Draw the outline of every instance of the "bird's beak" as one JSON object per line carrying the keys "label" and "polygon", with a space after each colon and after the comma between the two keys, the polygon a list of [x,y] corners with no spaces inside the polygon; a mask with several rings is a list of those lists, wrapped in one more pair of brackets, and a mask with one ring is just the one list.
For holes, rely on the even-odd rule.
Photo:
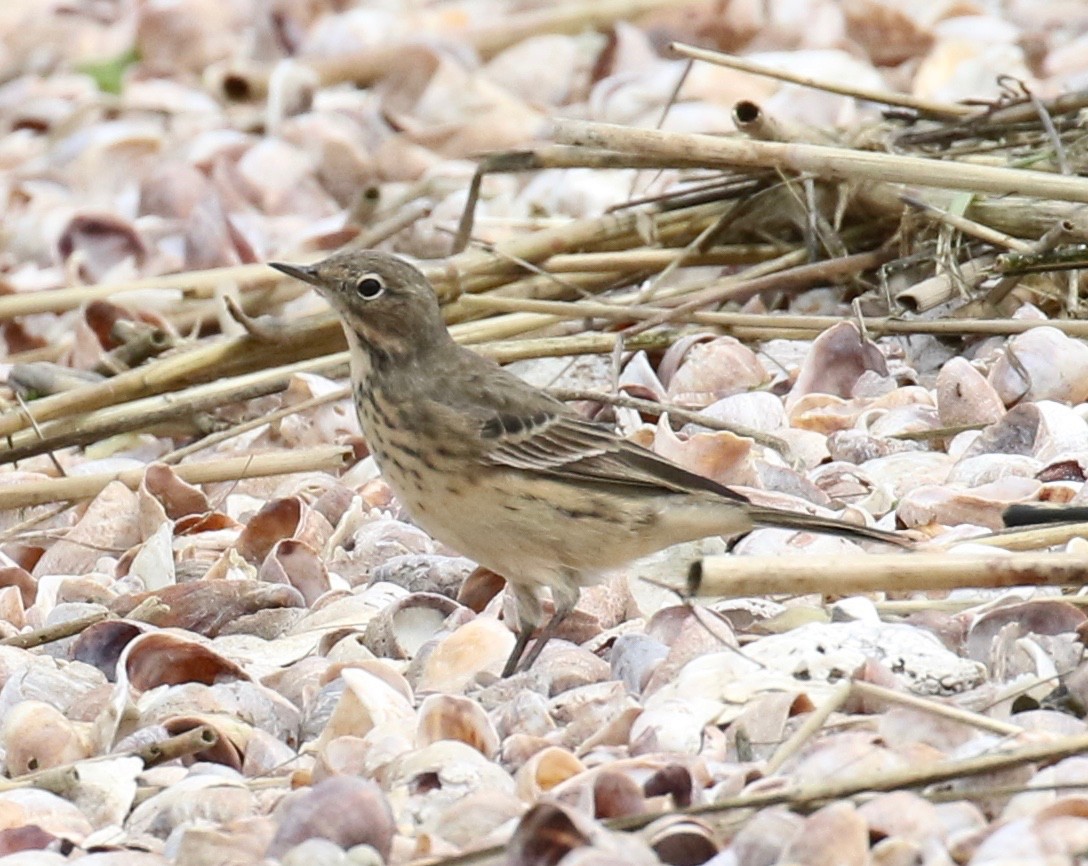
{"label": "bird's beak", "polygon": [[269,266],[287,275],[312,285],[317,286],[321,285],[316,267],[312,265],[303,266],[272,262],[268,262]]}

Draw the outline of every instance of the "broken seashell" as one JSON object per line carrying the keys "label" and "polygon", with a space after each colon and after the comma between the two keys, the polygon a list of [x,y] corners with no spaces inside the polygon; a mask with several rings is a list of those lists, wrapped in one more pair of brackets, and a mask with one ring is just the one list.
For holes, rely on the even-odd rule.
{"label": "broken seashell", "polygon": [[471,616],[468,611],[446,596],[433,593],[419,592],[398,599],[386,607],[368,622],[364,638],[364,645],[378,656],[395,659],[413,659],[420,648],[438,632],[449,617],[461,609]]}
{"label": "broken seashell", "polygon": [[267,857],[280,858],[293,847],[308,839],[319,838],[330,840],[342,849],[363,844],[372,846],[384,861],[388,861],[396,828],[392,811],[381,789],[373,781],[349,776],[340,776],[323,780],[309,790],[289,795],[280,806],[275,816],[279,827],[266,852]]}
{"label": "broken seashell", "polygon": [[709,861],[719,851],[712,830],[698,819],[679,816],[666,816],[654,821],[640,832],[663,863],[673,866],[691,866]]}
{"label": "broken seashell", "polygon": [[89,733],[89,726],[71,721],[52,705],[41,701],[24,700],[14,705],[6,714],[0,732],[0,745],[3,749],[6,773],[15,776],[72,763],[91,756],[94,752]]}
{"label": "broken seashell", "polygon": [[129,684],[140,691],[147,691],[157,686],[195,682],[209,684],[249,678],[245,671],[235,663],[206,645],[168,632],[153,632],[138,636],[127,644],[121,654],[118,664],[123,667]]}
{"label": "broken seashell", "polygon": [[577,775],[586,769],[584,764],[570,752],[562,748],[551,746],[536,752],[516,773],[517,795],[526,802],[534,803],[544,794],[563,782]]}
{"label": "broken seashell", "polygon": [[962,357],[952,357],[939,371],[936,384],[936,394],[940,423],[944,426],[951,427],[963,425],[988,424],[995,423],[1004,415],[1005,407],[997,393],[992,386],[972,364]]}
{"label": "broken seashell", "polygon": [[812,393],[832,395],[844,398],[850,397],[858,380],[865,371],[872,371],[884,377],[888,373],[886,361],[875,344],[863,338],[855,325],[849,322],[840,322],[822,333],[813,342],[785,402],[786,408],[791,414],[801,398]]}
{"label": "broken seashell", "polygon": [[970,489],[936,486],[921,486],[905,492],[896,510],[897,519],[906,527],[918,527],[936,523],[946,526],[969,524],[996,530],[1004,527],[1003,511],[1011,505],[1035,500],[1043,485],[1038,480],[1009,475]]}
{"label": "broken seashell", "polygon": [[500,741],[494,725],[476,701],[453,695],[429,695],[419,707],[416,739],[419,746],[424,747],[440,740],[458,740],[474,748],[488,758],[494,758],[498,752]]}
{"label": "broken seashell", "polygon": [[506,626],[493,617],[481,615],[459,626],[452,632],[439,638],[423,660],[415,685],[417,692],[443,691],[450,694],[462,692],[479,672],[488,671],[498,674],[514,646],[515,636]]}
{"label": "broken seashell", "polygon": [[988,380],[1006,406],[1012,406],[1024,401],[1053,400],[1071,404],[1081,403],[1088,399],[1088,344],[1069,337],[1054,327],[1042,326],[1033,328],[1008,340],[1005,351],[991,370]]}
{"label": "broken seashell", "polygon": [[769,380],[769,375],[754,352],[734,337],[723,336],[704,342],[699,342],[689,348],[675,372],[665,380],[668,398],[686,405],[706,406],[729,395],[756,389]]}

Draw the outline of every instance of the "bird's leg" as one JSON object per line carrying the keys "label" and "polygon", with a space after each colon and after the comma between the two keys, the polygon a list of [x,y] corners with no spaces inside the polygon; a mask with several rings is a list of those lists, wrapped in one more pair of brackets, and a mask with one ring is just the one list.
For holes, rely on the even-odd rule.
{"label": "bird's leg", "polygon": [[516,631],[516,642],[501,674],[502,678],[507,678],[515,672],[530,640],[543,615],[539,599],[532,588],[525,588],[508,581],[508,585],[514,594],[515,604],[518,620],[518,627]]}
{"label": "bird's leg", "polygon": [[534,630],[534,626],[520,623],[516,637],[516,641],[512,651],[506,662],[501,675],[503,679],[511,676],[518,670],[518,663],[525,651]]}
{"label": "bird's leg", "polygon": [[529,670],[551,638],[554,637],[559,627],[569,614],[574,610],[580,595],[580,588],[572,576],[568,576],[572,578],[568,582],[552,587],[552,594],[555,607],[554,613],[542,631],[532,649],[526,656],[518,670],[525,671]]}

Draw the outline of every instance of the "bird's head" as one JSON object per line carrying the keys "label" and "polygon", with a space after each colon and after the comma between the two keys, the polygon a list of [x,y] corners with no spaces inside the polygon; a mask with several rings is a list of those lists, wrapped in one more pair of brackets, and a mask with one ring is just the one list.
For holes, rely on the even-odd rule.
{"label": "bird's head", "polygon": [[403,259],[381,252],[348,250],[336,253],[312,265],[269,263],[271,267],[314,286],[340,316],[350,336],[354,335],[367,350],[393,356],[409,355],[449,339],[434,290],[423,273]]}

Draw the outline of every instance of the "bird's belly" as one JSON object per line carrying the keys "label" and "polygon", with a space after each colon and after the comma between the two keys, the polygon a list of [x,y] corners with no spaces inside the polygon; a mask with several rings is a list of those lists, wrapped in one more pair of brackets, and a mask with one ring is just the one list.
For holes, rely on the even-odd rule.
{"label": "bird's belly", "polygon": [[472,479],[440,471],[415,474],[379,457],[383,475],[414,522],[437,540],[516,583],[552,585],[573,579],[583,585],[593,584],[601,573],[673,543],[658,531],[659,504],[649,502],[644,508],[616,502],[606,495],[583,491],[549,479],[528,479],[519,475],[482,467]]}

